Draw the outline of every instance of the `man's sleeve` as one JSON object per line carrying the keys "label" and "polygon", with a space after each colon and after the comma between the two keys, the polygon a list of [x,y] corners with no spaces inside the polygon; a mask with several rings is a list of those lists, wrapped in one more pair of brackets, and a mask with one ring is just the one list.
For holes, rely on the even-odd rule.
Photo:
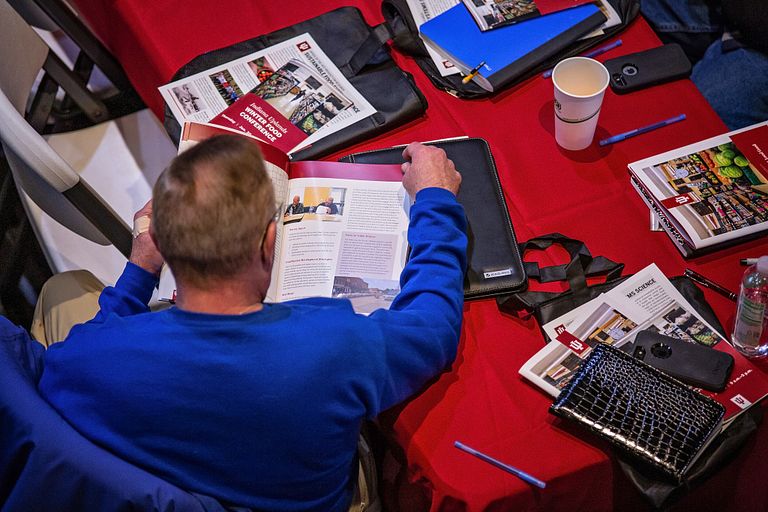
{"label": "man's sleeve", "polygon": [[451,192],[436,187],[419,191],[411,209],[408,236],[411,253],[400,279],[401,290],[388,310],[378,310],[369,317],[376,322],[380,331],[383,347],[370,347],[378,357],[379,368],[371,368],[381,380],[375,384],[378,388],[368,411],[371,416],[407,398],[419,389],[430,379],[454,360],[460,335],[463,309],[463,279],[466,266],[467,239],[466,234],[466,220],[463,208]]}
{"label": "man's sleeve", "polygon": [[157,284],[158,278],[135,264],[128,262],[123,272],[114,286],[104,288],[99,298],[100,310],[90,322],[102,322],[111,314],[122,316],[128,316],[149,311],[148,303]]}

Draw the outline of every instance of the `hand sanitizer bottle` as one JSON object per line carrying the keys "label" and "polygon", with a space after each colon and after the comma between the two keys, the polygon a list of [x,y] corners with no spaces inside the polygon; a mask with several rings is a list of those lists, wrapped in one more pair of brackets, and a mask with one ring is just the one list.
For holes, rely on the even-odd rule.
{"label": "hand sanitizer bottle", "polygon": [[756,264],[749,267],[745,272],[740,288],[735,325],[732,337],[732,343],[737,350],[746,356],[752,358],[761,358],[768,355],[768,256],[761,256]]}

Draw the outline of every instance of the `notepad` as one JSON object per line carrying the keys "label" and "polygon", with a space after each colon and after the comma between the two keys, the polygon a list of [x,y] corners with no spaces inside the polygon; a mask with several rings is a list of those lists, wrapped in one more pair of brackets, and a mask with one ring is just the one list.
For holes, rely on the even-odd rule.
{"label": "notepad", "polygon": [[459,4],[421,25],[420,31],[423,41],[438,53],[455,64],[465,75],[481,63],[485,63],[473,80],[486,90],[493,92],[514,80],[604,23],[607,17],[593,4],[587,4],[484,32],[480,30],[471,15],[463,4]]}

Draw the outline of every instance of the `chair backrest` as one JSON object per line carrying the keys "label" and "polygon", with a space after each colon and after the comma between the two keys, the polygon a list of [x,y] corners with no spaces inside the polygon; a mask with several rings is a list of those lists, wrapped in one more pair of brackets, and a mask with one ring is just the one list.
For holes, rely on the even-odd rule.
{"label": "chair backrest", "polygon": [[61,62],[33,30],[5,0],[0,0],[0,138],[17,187],[21,189],[45,212],[67,228],[92,241],[104,245],[114,244],[126,257],[130,254],[131,238],[130,229],[110,207],[86,184],[63,158],[51,148],[44,138],[31,126],[25,117],[29,96],[36,78],[41,69],[55,68],[57,76],[61,76]]}
{"label": "chair backrest", "polygon": [[53,31],[59,28],[42,9],[38,6],[36,2],[32,0],[9,0],[10,5],[31,25],[46,30]]}
{"label": "chair backrest", "polygon": [[82,437],[39,395],[36,385],[42,370],[44,349],[22,329],[0,316],[0,440],[0,508],[4,511],[91,510],[133,510],[213,512],[226,510],[216,499],[185,491],[119,458]]}

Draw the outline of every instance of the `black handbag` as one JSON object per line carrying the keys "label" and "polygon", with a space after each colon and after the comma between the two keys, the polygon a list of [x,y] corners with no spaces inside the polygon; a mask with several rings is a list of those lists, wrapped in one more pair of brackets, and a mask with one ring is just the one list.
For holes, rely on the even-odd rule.
{"label": "black handbag", "polygon": [[[478,98],[493,95],[472,81],[463,84],[461,75],[442,76],[427,52],[426,48],[419,36],[419,32],[406,0],[384,0],[382,4],[382,12],[393,35],[394,46],[402,52],[413,57],[419,66],[436,87],[460,98]],[[630,22],[639,14],[640,0],[608,0],[622,20],[620,24],[604,30],[602,35],[575,42],[553,57],[537,64],[506,84],[505,89],[543,71],[553,67],[561,59],[579,54],[591,47],[613,36],[627,27]]]}
{"label": "black handbag", "polygon": [[[291,156],[295,160],[318,159],[342,148],[373,137],[421,116],[427,108],[427,101],[415,85],[411,75],[399,68],[391,58],[386,43],[391,38],[389,29],[383,24],[373,27],[369,26],[358,9],[354,7],[342,7],[288,27],[198,56],[177,71],[172,82],[263,49],[304,33],[309,33],[327,56],[338,67],[354,88],[362,94],[376,110],[376,113],[322,139]],[[172,140],[178,141],[181,127],[166,105],[164,125]]]}

